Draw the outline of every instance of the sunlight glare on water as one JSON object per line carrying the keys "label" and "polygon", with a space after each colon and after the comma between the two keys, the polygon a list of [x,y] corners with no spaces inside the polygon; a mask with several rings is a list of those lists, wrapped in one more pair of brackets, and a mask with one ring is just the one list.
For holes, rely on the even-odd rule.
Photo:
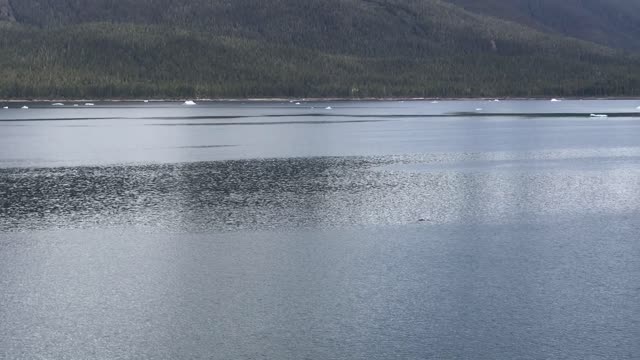
{"label": "sunlight glare on water", "polygon": [[[33,102],[26,111],[14,104],[0,116],[0,358],[391,359],[637,359],[640,355],[640,304],[640,118],[634,101],[476,101],[418,102],[197,102],[189,107],[174,103],[97,103],[89,108]],[[608,114],[607,118],[590,117],[591,113]]]}

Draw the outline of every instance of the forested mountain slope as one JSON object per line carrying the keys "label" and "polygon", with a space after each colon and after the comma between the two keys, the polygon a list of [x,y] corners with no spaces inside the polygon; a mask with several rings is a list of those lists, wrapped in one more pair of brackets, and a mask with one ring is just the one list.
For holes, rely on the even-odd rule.
{"label": "forested mountain slope", "polygon": [[533,27],[540,30],[557,33],[599,43],[607,46],[628,49],[634,51],[640,51],[640,0],[492,0],[446,0],[468,10],[509,20]]}
{"label": "forested mountain slope", "polygon": [[13,14],[12,8],[8,0],[0,0],[0,21],[15,21]]}
{"label": "forested mountain slope", "polygon": [[591,96],[640,94],[640,63],[635,56],[624,56],[616,50],[587,42],[538,31],[526,26],[471,12],[438,0],[37,0],[6,0],[12,15],[0,23],[0,97],[156,97],[353,96],[518,96],[567,95]]}

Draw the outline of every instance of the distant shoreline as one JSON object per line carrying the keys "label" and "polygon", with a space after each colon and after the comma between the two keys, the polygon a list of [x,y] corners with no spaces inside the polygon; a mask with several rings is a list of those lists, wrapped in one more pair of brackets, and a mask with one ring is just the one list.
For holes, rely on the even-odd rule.
{"label": "distant shoreline", "polygon": [[[328,102],[389,101],[389,102],[396,101],[488,101],[497,99],[505,101],[528,101],[551,100],[553,96],[539,97],[457,97],[445,98],[431,97],[427,98],[417,97],[368,98],[260,98],[178,98],[156,99],[0,99],[0,103],[44,103],[67,102],[72,103],[91,102],[136,103],[183,102],[187,100],[192,100],[198,102],[288,102],[296,101],[307,102]],[[556,97],[554,98],[565,100],[640,100],[640,97],[632,97],[614,96],[612,97]]]}

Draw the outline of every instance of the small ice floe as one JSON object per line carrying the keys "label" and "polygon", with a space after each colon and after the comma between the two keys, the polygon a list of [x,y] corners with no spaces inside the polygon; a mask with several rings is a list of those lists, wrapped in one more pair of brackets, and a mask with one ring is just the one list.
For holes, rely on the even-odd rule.
{"label": "small ice floe", "polygon": [[4,106],[3,109],[9,109],[9,107],[8,106]]}
{"label": "small ice floe", "polygon": [[295,105],[301,105],[301,103],[300,102],[296,102]]}
{"label": "small ice floe", "polygon": [[479,111],[477,112],[482,111],[483,111],[483,108],[476,108],[475,111]]}
{"label": "small ice floe", "polygon": [[197,104],[195,102],[191,100],[186,100],[188,101],[185,101],[183,105],[192,106]]}
{"label": "small ice floe", "polygon": [[549,101],[553,102],[560,102],[561,100],[554,98]]}
{"label": "small ice floe", "polygon": [[75,104],[72,106],[77,107],[79,106],[79,104]]}
{"label": "small ice floe", "polygon": [[92,103],[86,103],[83,105],[88,106],[93,106],[96,104]]}
{"label": "small ice floe", "polygon": [[435,100],[430,103],[434,104],[438,104],[439,102],[440,101],[435,101]]}
{"label": "small ice floe", "polygon": [[332,110],[332,107],[330,106],[328,106],[324,109],[328,110]]}
{"label": "small ice floe", "polygon": [[29,107],[25,105],[24,107],[23,105],[21,109],[29,109]]}
{"label": "small ice floe", "polygon": [[62,103],[53,103],[52,106],[64,106],[64,104]]}
{"label": "small ice floe", "polygon": [[144,103],[149,103],[149,100],[144,100]]}
{"label": "small ice floe", "polygon": [[500,102],[500,100],[498,99],[494,99],[493,102]]}
{"label": "small ice floe", "polygon": [[606,118],[609,116],[606,114],[590,114],[590,117],[599,118]]}
{"label": "small ice floe", "polygon": [[639,106],[635,109],[640,110],[640,106]]}

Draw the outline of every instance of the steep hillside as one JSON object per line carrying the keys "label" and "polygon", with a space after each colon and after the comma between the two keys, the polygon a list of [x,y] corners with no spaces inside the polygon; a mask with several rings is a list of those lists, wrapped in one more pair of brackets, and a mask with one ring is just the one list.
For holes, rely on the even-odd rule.
{"label": "steep hillside", "polygon": [[540,44],[549,40],[527,30],[470,14],[436,0],[308,0],[304,1],[284,0],[121,0],[117,1],[109,0],[13,0],[15,16],[23,24],[48,28],[98,22],[107,22],[170,26],[193,31],[204,32],[212,35],[237,37],[283,45],[310,48],[325,51],[368,56],[442,54],[463,51],[490,50],[492,38],[497,37],[506,40],[498,50],[510,51],[531,50],[528,42],[535,41]]}
{"label": "steep hillside", "polygon": [[540,30],[557,33],[599,43],[607,46],[640,51],[640,0],[496,0],[446,0],[468,10],[509,20],[524,24]]}
{"label": "steep hillside", "polygon": [[637,58],[626,57],[606,47],[533,30],[528,27],[469,12],[457,6],[434,0],[219,0],[10,0],[16,22],[3,22],[0,28],[0,97],[143,97],[305,96],[514,96],[557,95],[623,95],[640,94],[640,63]]}
{"label": "steep hillside", "polygon": [[0,0],[0,21],[15,21],[12,8],[11,5],[8,0]]}

